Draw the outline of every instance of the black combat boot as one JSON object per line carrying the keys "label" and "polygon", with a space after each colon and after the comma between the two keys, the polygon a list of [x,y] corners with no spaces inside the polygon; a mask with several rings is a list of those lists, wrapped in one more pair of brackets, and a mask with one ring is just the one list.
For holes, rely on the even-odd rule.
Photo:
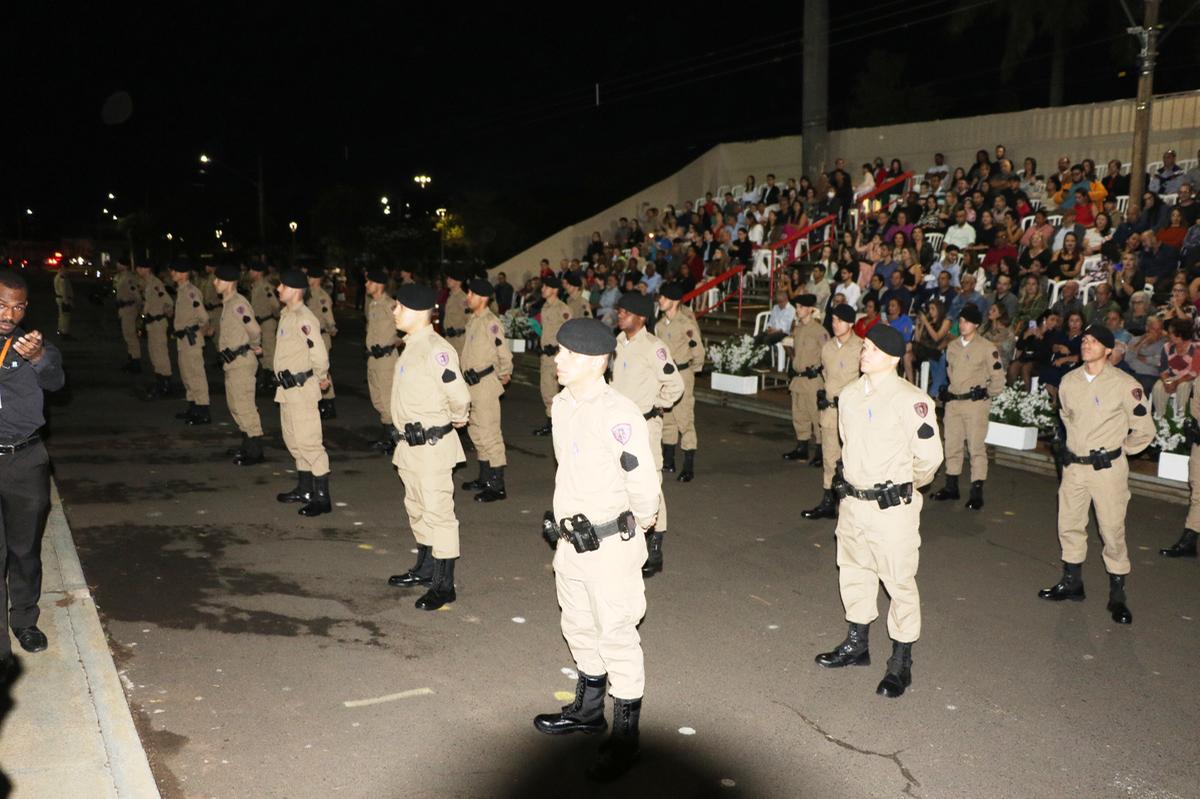
{"label": "black combat boot", "polygon": [[236,458],[244,455],[244,452],[248,438],[243,432],[241,440],[238,445],[238,446],[230,448],[225,451],[225,455],[231,457]]}
{"label": "black combat boot", "polygon": [[850,622],[847,637],[832,651],[818,654],[814,661],[819,665],[826,668],[839,668],[847,666],[865,666],[870,665],[869,641],[869,624],[861,624]]}
{"label": "black combat boot", "polygon": [[313,489],[313,476],[311,472],[303,471],[297,472],[298,482],[296,487],[288,492],[277,495],[277,501],[284,503],[296,503],[301,502],[305,503],[309,502]]}
{"label": "black combat boot", "polygon": [[1038,596],[1044,599],[1052,601],[1061,601],[1065,600],[1080,601],[1085,599],[1085,593],[1082,578],[1082,564],[1072,564],[1064,562],[1062,576],[1059,582],[1053,586],[1040,590]]}
{"label": "black combat boot", "polygon": [[337,418],[335,399],[323,399],[318,402],[319,415],[322,420],[329,420]]}
{"label": "black combat boot", "polygon": [[642,568],[642,574],[644,578],[649,578],[663,571],[663,554],[662,549],[664,533],[650,531],[646,535],[648,550],[648,557]]}
{"label": "black combat boot", "polygon": [[504,480],[504,467],[492,467],[487,481],[483,490],[473,498],[477,502],[488,503],[506,499],[507,495]]}
{"label": "black combat boot", "polygon": [[141,360],[129,357],[126,363],[122,368],[122,371],[132,374],[137,374],[141,372]]}
{"label": "black combat boot", "polygon": [[604,714],[604,707],[607,684],[607,675],[590,676],[582,673],[578,675],[575,697],[572,704],[564,706],[560,713],[540,714],[534,718],[534,727],[540,732],[551,735],[559,735],[577,732],[592,734],[606,730],[607,724]]}
{"label": "black combat boot", "polygon": [[887,671],[877,688],[877,694],[889,698],[895,698],[901,696],[907,687],[911,686],[912,642],[893,642],[893,652],[888,661]]}
{"label": "black combat boot", "polygon": [[797,441],[795,449],[783,454],[783,459],[790,461],[803,461],[808,459],[808,443],[806,439],[805,441]]}
{"label": "black combat boot", "polygon": [[676,445],[663,443],[661,446],[662,452],[662,458],[663,462],[662,471],[666,473],[674,473],[676,470],[675,455]]}
{"label": "black combat boot", "polygon": [[944,487],[933,494],[930,498],[935,501],[956,500],[960,498],[958,483],[958,475],[946,474]]}
{"label": "black combat boot", "polygon": [[433,560],[430,546],[419,544],[417,548],[417,561],[406,573],[391,576],[388,581],[389,585],[403,588],[422,586],[428,586],[432,583],[433,571]]}
{"label": "black combat boot", "polygon": [[968,501],[964,507],[973,510],[980,510],[984,505],[983,491],[984,481],[980,480],[976,480],[971,483]]}
{"label": "black combat boot", "polygon": [[308,502],[299,509],[298,513],[307,517],[311,517],[331,512],[332,508],[329,485],[329,473],[313,477],[313,489]]}
{"label": "black combat boot", "polygon": [[642,699],[625,700],[613,697],[613,723],[609,738],[601,745],[599,756],[595,764],[588,770],[587,775],[590,780],[601,783],[612,782],[623,775],[636,764],[639,756],[639,724]]}
{"label": "black combat boot", "polygon": [[837,505],[834,493],[831,489],[824,489],[820,503],[815,507],[811,509],[802,511],[802,517],[806,519],[822,519],[827,518],[832,519],[837,518]]}
{"label": "black combat boot", "polygon": [[681,472],[676,478],[678,482],[691,482],[694,478],[694,464],[695,450],[685,450],[683,452],[683,467]]}
{"label": "black combat boot", "polygon": [[1197,558],[1197,540],[1198,536],[1197,532],[1189,529],[1185,529],[1181,537],[1175,544],[1168,548],[1164,548],[1159,550],[1161,556],[1172,558],[1178,558],[1182,557],[1193,558]]}
{"label": "black combat boot", "polygon": [[246,438],[240,453],[234,457],[233,464],[241,466],[258,464],[265,462],[265,457],[263,449],[262,436]]}
{"label": "black combat boot", "polygon": [[431,584],[428,591],[416,601],[415,606],[419,610],[435,611],[447,604],[452,603],[456,600],[454,581],[454,571],[455,559],[443,559],[433,558],[433,572]]}
{"label": "black combat boot", "polygon": [[532,435],[537,436],[549,436],[552,432],[552,422],[550,418],[547,418],[544,425],[532,431]]}
{"label": "black combat boot", "polygon": [[466,491],[481,491],[487,486],[487,482],[490,471],[490,466],[489,461],[479,460],[479,472],[478,477],[474,480],[461,483],[461,488]]}
{"label": "black combat boot", "polygon": [[192,418],[194,414],[196,406],[194,402],[188,401],[187,407],[185,410],[175,414],[175,418],[186,422]]}
{"label": "black combat boot", "polygon": [[821,444],[817,444],[814,448],[814,452],[812,460],[809,461],[810,465],[816,468],[820,468],[823,467],[823,448]]}
{"label": "black combat boot", "polygon": [[1132,615],[1126,604],[1125,585],[1126,575],[1109,574],[1110,594],[1107,609],[1111,614],[1114,621],[1119,624],[1130,624],[1132,620]]}
{"label": "black combat boot", "polygon": [[185,421],[189,425],[204,425],[211,424],[210,406],[206,405],[194,405],[192,416]]}

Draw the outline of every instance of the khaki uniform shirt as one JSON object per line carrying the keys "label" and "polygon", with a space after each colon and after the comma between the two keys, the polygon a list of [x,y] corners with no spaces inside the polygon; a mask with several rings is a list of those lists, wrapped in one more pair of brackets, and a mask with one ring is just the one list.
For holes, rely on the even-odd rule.
{"label": "khaki uniform shirt", "polygon": [[73,300],[73,287],[69,277],[64,268],[60,266],[59,270],[56,272],[53,283],[56,298],[65,305],[71,305]]}
{"label": "khaki uniform shirt", "polygon": [[[660,495],[660,479],[650,447],[649,431],[640,409],[611,386],[598,384],[590,394],[578,399],[566,388],[554,397],[551,413],[554,449],[557,462],[553,508],[555,522],[582,512],[594,525],[611,521],[627,510],[632,511],[640,528],[649,528],[658,515]],[[647,555],[641,534],[631,541],[622,541],[619,534],[603,539],[598,550],[579,554],[569,542],[559,540],[554,558],[554,570],[565,577],[584,580],[625,575],[641,566]]]}
{"label": "khaki uniform shirt", "polygon": [[630,340],[623,331],[617,336],[617,345],[612,367],[612,387],[635,402],[642,414],[646,414],[656,407],[665,409],[672,407],[684,394],[684,383],[664,342],[643,328]]}
{"label": "khaki uniform shirt", "polygon": [[[235,291],[228,297],[224,299],[219,331],[218,347],[222,350],[236,350],[245,344],[253,348],[261,346],[261,329],[253,315],[253,310],[246,298]],[[240,358],[248,356],[243,355],[229,363],[222,362],[226,371],[239,362]],[[252,351],[248,358],[253,359],[254,355]]]}
{"label": "khaki uniform shirt", "polygon": [[280,310],[280,302],[274,288],[264,277],[260,277],[251,284],[249,291],[249,298],[256,321],[261,325],[270,317],[278,318]]}
{"label": "khaki uniform shirt", "polygon": [[397,344],[398,336],[393,312],[395,304],[395,300],[385,292],[377,299],[368,297],[366,307],[367,326],[366,324],[365,342],[368,352],[372,346],[386,347]]}
{"label": "khaki uniform shirt", "polygon": [[1006,373],[995,344],[978,333],[965,345],[962,336],[948,344],[946,354],[950,394],[964,394],[978,386],[987,386],[989,398],[999,395],[1005,388]]}
{"label": "khaki uniform shirt", "polygon": [[[821,354],[824,346],[830,338],[824,327],[813,317],[808,323],[801,323],[798,318],[792,327],[793,347],[792,367],[797,373],[813,367],[822,365]],[[789,388],[798,390],[806,384],[812,390],[819,389],[822,385],[820,375],[816,378],[806,378],[798,376],[792,378]]]}
{"label": "khaki uniform shirt", "polygon": [[839,396],[839,430],[843,445],[843,473],[847,482],[858,489],[868,489],[890,480],[897,484],[912,482],[917,489],[931,482],[944,457],[931,397],[890,371],[874,376],[863,375],[844,389]]}
{"label": "khaki uniform shirt", "polygon": [[1086,366],[1069,371],[1063,378],[1059,389],[1060,415],[1066,430],[1068,448],[1074,455],[1087,456],[1092,450],[1103,448],[1114,453],[1121,449],[1130,456],[1142,451],[1156,436],[1155,424],[1149,410],[1149,398],[1135,379],[1115,367],[1105,366],[1090,383],[1087,379]]}
{"label": "khaki uniform shirt", "polygon": [[544,303],[541,313],[541,320],[542,330],[540,341],[542,347],[557,345],[557,332],[566,321],[573,318],[569,308],[558,300],[556,295]]}
{"label": "khaki uniform shirt", "polygon": [[[426,429],[467,421],[470,404],[469,390],[462,377],[457,354],[452,346],[430,326],[405,336],[405,346],[396,363],[391,399],[391,412],[394,426],[402,432],[406,423],[420,422]],[[452,429],[435,444],[411,446],[402,441],[397,444],[392,461],[399,469],[416,471],[438,469],[450,470],[465,457],[459,436]]]}
{"label": "khaki uniform shirt", "polygon": [[656,323],[656,335],[666,344],[672,360],[677,368],[681,370],[689,369],[696,373],[701,372],[705,361],[705,350],[699,328],[694,317],[684,313],[681,306],[673,319],[664,314]]}
{"label": "khaki uniform shirt", "polygon": [[288,371],[294,374],[304,373],[311,369],[314,373],[303,386],[291,389],[277,388],[275,399],[276,403],[308,401],[315,404],[320,398],[319,382],[327,376],[329,365],[328,355],[320,334],[319,323],[313,312],[301,303],[294,309],[284,307],[278,324],[273,368],[278,373]]}
{"label": "khaki uniform shirt", "polygon": [[581,290],[573,294],[569,293],[566,304],[571,313],[572,318],[591,318],[593,315],[591,307]]}
{"label": "khaki uniform shirt", "polygon": [[499,379],[511,375],[513,367],[512,355],[504,336],[503,327],[498,318],[489,310],[485,309],[481,315],[472,315],[467,325],[461,364],[463,370],[472,369],[480,371],[490,366],[495,370],[482,378],[476,389],[487,387],[500,394],[505,390]]}
{"label": "khaki uniform shirt", "polygon": [[173,300],[166,290],[161,279],[151,272],[146,279],[143,288],[143,304],[142,313],[148,316],[170,315],[173,307]]}
{"label": "khaki uniform shirt", "polygon": [[443,329],[449,338],[461,335],[465,332],[469,310],[467,306],[465,292],[459,287],[450,290],[446,303],[445,313],[443,319]]}
{"label": "khaki uniform shirt", "polygon": [[132,306],[139,309],[142,304],[142,285],[139,277],[133,273],[128,271],[119,273],[114,282],[115,293],[117,302],[121,304],[121,308]]}
{"label": "khaki uniform shirt", "polygon": [[827,399],[831,401],[848,385],[860,376],[860,357],[863,341],[852,331],[843,345],[835,337],[826,342],[821,350],[821,359]]}
{"label": "khaki uniform shirt", "polygon": [[202,330],[209,325],[208,311],[204,307],[202,291],[189,281],[178,287],[174,313],[174,328],[176,332],[182,331],[191,326],[197,326]]}
{"label": "khaki uniform shirt", "polygon": [[318,320],[320,333],[327,333],[332,336],[336,335],[337,329],[333,311],[333,303],[328,293],[323,288],[309,289],[309,297],[305,304]]}

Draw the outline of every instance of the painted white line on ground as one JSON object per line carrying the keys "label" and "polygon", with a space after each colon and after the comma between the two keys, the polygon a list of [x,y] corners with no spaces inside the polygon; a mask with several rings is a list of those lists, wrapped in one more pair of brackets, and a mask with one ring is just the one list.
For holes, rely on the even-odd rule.
{"label": "painted white line on ground", "polygon": [[433,690],[427,687],[424,687],[400,692],[374,698],[355,700],[349,700],[343,702],[344,707],[351,708],[361,707],[379,704],[414,697],[434,694]]}

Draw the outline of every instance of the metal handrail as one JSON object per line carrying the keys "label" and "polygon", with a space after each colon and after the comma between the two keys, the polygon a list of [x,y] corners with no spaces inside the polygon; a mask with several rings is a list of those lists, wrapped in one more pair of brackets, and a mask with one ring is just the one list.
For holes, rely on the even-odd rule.
{"label": "metal handrail", "polygon": [[785,244],[793,242],[807,236],[814,230],[827,225],[833,225],[832,229],[836,239],[836,215],[830,214],[817,221],[806,226],[787,238],[766,246],[770,251],[768,258],[769,267],[768,282],[768,290],[769,302],[773,305],[774,284],[774,277],[778,269],[786,265],[787,261],[777,258],[776,250]]}
{"label": "metal handrail", "polygon": [[738,307],[737,314],[738,326],[741,327],[743,304],[743,281],[741,277],[745,270],[744,266],[738,265],[717,276],[705,281],[683,296],[681,302],[687,303],[719,285],[735,277],[739,278],[736,291],[731,291],[710,306],[694,312],[696,317],[701,317],[722,305],[736,294]]}

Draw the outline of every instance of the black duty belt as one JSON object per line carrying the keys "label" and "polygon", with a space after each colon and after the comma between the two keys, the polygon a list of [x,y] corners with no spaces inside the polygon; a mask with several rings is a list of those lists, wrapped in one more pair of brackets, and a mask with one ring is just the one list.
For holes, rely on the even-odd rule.
{"label": "black duty belt", "polygon": [[207,310],[211,311],[221,307],[221,304],[205,304],[204,306]]}
{"label": "black duty belt", "polygon": [[690,362],[679,363],[676,361],[675,365],[678,370],[682,371],[690,369]]}
{"label": "black duty belt", "polygon": [[559,349],[559,345],[544,345],[540,347],[542,355],[554,357],[558,353]]}
{"label": "black duty belt", "polygon": [[804,378],[812,379],[820,376],[822,372],[822,365],[814,365],[816,366],[811,366],[802,371],[798,372],[797,375]]}
{"label": "black duty belt", "polygon": [[492,365],[480,370],[468,369],[463,371],[463,375],[465,382],[469,385],[475,385],[479,383],[482,378],[494,372],[496,366]]}
{"label": "black duty belt", "polygon": [[643,414],[643,415],[646,420],[650,420],[664,415],[664,410],[660,407],[654,407],[649,411]]}
{"label": "black duty belt", "polygon": [[1095,470],[1111,468],[1113,461],[1120,458],[1123,454],[1122,450],[1111,451],[1102,448],[1092,451],[1087,455],[1081,456],[1071,452],[1067,452],[1064,460],[1067,465],[1074,464],[1092,465]]}
{"label": "black duty belt", "polygon": [[302,373],[295,373],[285,370],[276,374],[277,381],[283,389],[288,389],[296,387],[302,387],[315,373],[310,369]]}
{"label": "black duty belt", "polygon": [[890,496],[897,498],[905,504],[909,504],[912,500],[913,490],[912,482],[900,484],[889,483],[881,483],[870,489],[859,489],[842,480],[835,489],[840,496],[844,497],[848,496],[867,501],[879,502],[881,498],[886,498]]}
{"label": "black duty belt", "polygon": [[436,444],[443,438],[449,435],[454,428],[453,424],[449,423],[439,426],[427,428],[420,422],[406,423],[402,427],[396,426],[400,441],[403,441],[410,446],[419,446],[427,444]]}
{"label": "black duty belt", "polygon": [[126,300],[128,301],[116,300],[116,306],[118,309],[130,306],[136,305],[138,301],[134,300]]}
{"label": "black duty belt", "polygon": [[35,433],[27,438],[13,443],[0,443],[0,455],[13,454],[29,447],[37,443],[40,439],[39,435]]}
{"label": "black duty belt", "polygon": [[380,345],[371,345],[368,349],[367,353],[368,357],[375,358],[383,358],[392,353],[396,349],[395,345],[388,345],[384,346]]}
{"label": "black duty belt", "polygon": [[193,339],[200,328],[199,324],[190,326],[183,329],[174,331],[174,336],[178,339],[182,339],[186,336],[189,340]]}
{"label": "black duty belt", "polygon": [[231,363],[239,357],[251,351],[252,347],[248,344],[244,344],[235,349],[227,348],[220,350],[219,354],[225,363]]}
{"label": "black duty belt", "polygon": [[260,317],[256,316],[255,319],[257,323],[261,325],[265,323],[266,321],[275,319],[276,318],[273,314]]}
{"label": "black duty belt", "polygon": [[154,323],[159,321],[163,321],[167,319],[167,314],[152,315],[143,315],[143,323],[148,324]]}
{"label": "black duty belt", "polygon": [[956,394],[947,392],[945,396],[947,400],[956,401],[975,401],[988,399],[986,387],[982,386],[975,386],[970,391],[960,394]]}
{"label": "black duty belt", "polygon": [[446,337],[456,337],[461,336],[465,334],[465,329],[459,329],[446,327],[444,331]]}

